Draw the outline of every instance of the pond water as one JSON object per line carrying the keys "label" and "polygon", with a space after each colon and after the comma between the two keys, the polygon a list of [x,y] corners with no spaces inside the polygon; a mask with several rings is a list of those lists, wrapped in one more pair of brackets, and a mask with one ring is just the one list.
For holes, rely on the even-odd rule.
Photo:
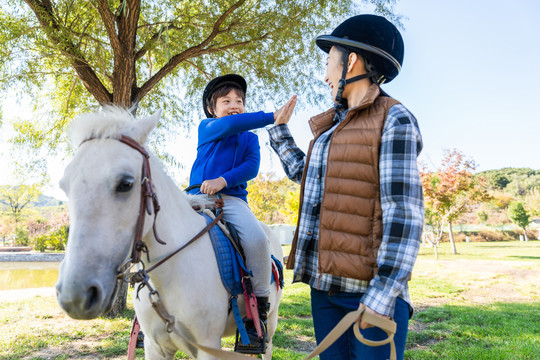
{"label": "pond water", "polygon": [[10,290],[47,287],[53,287],[56,283],[58,276],[60,262],[0,262],[0,290]]}

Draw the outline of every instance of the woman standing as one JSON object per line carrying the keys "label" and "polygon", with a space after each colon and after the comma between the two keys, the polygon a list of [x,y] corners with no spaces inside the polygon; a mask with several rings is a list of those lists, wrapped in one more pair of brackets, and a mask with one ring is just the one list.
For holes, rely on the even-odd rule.
{"label": "woman standing", "polygon": [[[379,86],[394,79],[401,69],[404,51],[403,40],[397,28],[383,17],[372,15],[359,15],[346,20],[329,35],[318,36],[316,44],[328,54],[325,81],[330,87],[335,107],[310,119],[309,123],[314,136],[306,156],[296,145],[287,127],[296,99],[291,100],[269,130],[272,146],[278,155],[289,178],[301,184],[299,219],[287,267],[294,270],[294,280],[310,284],[312,310],[316,339],[318,344],[347,313],[359,308],[393,319],[397,324],[397,331],[394,337],[398,358],[403,358],[409,318],[413,314],[407,286],[419,248],[424,216],[422,191],[416,159],[422,148],[422,140],[416,119],[403,105],[383,92]],[[351,329],[321,355],[319,359],[388,359],[391,346],[369,347],[357,341]],[[368,339],[379,340],[388,337],[383,331],[361,321],[362,334]]]}

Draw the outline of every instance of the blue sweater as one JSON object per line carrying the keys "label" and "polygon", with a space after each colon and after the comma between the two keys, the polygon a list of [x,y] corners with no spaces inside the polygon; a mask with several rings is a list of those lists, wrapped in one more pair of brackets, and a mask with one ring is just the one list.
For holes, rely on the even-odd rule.
{"label": "blue sweater", "polygon": [[[273,113],[255,112],[227,116],[220,118],[209,118],[202,121],[198,128],[198,139],[197,156],[192,168],[190,178],[190,185],[200,184],[204,181],[222,177],[226,180],[227,186],[219,192],[229,195],[235,196],[247,201],[247,182],[257,176],[260,163],[260,149],[257,135],[248,131],[269,125],[274,123]],[[199,193],[199,189],[194,189],[188,192],[194,194]]]}

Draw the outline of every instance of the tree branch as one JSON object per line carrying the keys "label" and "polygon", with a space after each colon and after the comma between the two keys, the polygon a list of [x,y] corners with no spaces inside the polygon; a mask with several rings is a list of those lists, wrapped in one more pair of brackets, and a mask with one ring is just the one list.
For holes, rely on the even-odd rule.
{"label": "tree branch", "polygon": [[269,35],[266,34],[259,38],[248,41],[232,44],[218,48],[208,47],[210,48],[205,48],[219,34],[223,31],[219,29],[227,18],[231,14],[245,2],[245,0],[240,0],[224,12],[213,25],[211,33],[199,44],[187,49],[180,53],[175,55],[153,76],[147,81],[135,92],[134,92],[132,101],[133,103],[137,102],[141,99],[162,79],[167,75],[182,62],[193,57],[219,52],[231,48],[245,45],[255,41],[260,41]]}
{"label": "tree branch", "polygon": [[204,74],[207,79],[210,80],[212,76],[211,74],[205,71],[194,63],[192,61],[186,60],[186,64],[187,63],[197,69],[200,73]]}
{"label": "tree branch", "polygon": [[69,40],[70,36],[69,30],[59,25],[55,18],[49,1],[40,2],[39,0],[24,0],[30,7],[35,14],[43,29],[47,36],[60,52],[69,58],[72,65],[84,85],[87,89],[96,99],[101,104],[112,103],[112,96],[107,90],[95,73],[82,54],[78,52],[76,46]]}
{"label": "tree branch", "polygon": [[120,51],[120,41],[116,32],[114,14],[110,10],[108,5],[108,1],[104,0],[97,0],[97,9],[103,21],[108,36],[111,43],[111,46],[116,56],[120,54],[117,53]]}
{"label": "tree branch", "polygon": [[172,57],[170,61],[165,65],[153,76],[139,88],[134,95],[133,102],[136,102],[143,98],[157,83],[171,72],[178,65],[182,62],[188,59],[206,54],[212,54],[236,47],[246,45],[254,41],[258,41],[259,39],[241,42],[217,48],[198,49],[198,47],[193,47],[183,52]]}
{"label": "tree branch", "polygon": [[235,4],[233,5],[226,11],[220,16],[214,25],[212,31],[208,37],[200,44],[199,43],[198,47],[202,48],[206,46],[218,35],[220,31],[220,27],[230,14],[231,14],[245,2],[245,0],[240,0]]}
{"label": "tree branch", "polygon": [[171,23],[170,22],[167,26],[163,26],[161,27],[159,32],[154,33],[150,39],[141,47],[141,49],[136,52],[135,57],[135,61],[137,61],[145,55],[154,45],[157,41],[161,38],[162,34],[170,30],[178,30],[182,29],[178,27]]}

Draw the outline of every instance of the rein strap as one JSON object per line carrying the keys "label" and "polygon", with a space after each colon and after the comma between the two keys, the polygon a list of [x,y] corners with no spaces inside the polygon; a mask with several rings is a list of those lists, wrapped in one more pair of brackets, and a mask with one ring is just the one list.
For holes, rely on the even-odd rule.
{"label": "rein strap", "polygon": [[167,244],[159,238],[156,229],[156,223],[157,215],[160,209],[158,198],[153,188],[149,160],[150,157],[147,151],[136,141],[128,136],[122,135],[118,140],[136,150],[143,155],[143,161],[141,177],[141,198],[139,210],[139,216],[137,221],[134,241],[132,251],[131,262],[136,263],[140,262],[141,252],[145,252],[149,261],[148,249],[142,238],[144,225],[145,213],[152,215],[152,207],[154,211],[153,228],[154,237],[159,244]]}
{"label": "rein strap", "polygon": [[196,235],[189,241],[185,244],[172,253],[167,256],[163,259],[157,263],[155,264],[146,271],[148,273],[150,272],[168,260],[188,246],[190,245],[206,233],[215,225],[221,220],[223,213],[224,212],[220,212],[218,216],[204,228]]}

